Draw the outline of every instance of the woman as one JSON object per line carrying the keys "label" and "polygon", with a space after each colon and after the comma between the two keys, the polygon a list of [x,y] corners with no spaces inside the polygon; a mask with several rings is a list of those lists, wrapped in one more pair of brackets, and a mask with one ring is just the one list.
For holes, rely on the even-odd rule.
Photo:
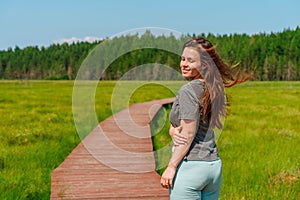
{"label": "woman", "polygon": [[161,185],[170,190],[170,199],[176,200],[211,199],[218,199],[220,192],[222,173],[222,164],[217,149],[214,136],[214,128],[222,129],[222,120],[226,114],[226,97],[224,87],[229,87],[247,80],[253,75],[245,75],[239,72],[234,73],[234,68],[222,61],[210,41],[202,37],[198,37],[187,41],[184,45],[180,65],[182,77],[191,80],[180,89],[173,104],[170,114],[170,123],[171,121],[170,134],[174,143],[173,152],[170,161],[161,178]]}

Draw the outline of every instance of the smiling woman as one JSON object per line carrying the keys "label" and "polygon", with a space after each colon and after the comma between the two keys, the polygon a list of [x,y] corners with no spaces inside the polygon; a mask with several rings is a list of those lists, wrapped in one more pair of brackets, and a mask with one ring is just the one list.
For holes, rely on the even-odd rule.
{"label": "smiling woman", "polygon": [[226,118],[226,97],[224,87],[229,87],[246,81],[251,78],[253,74],[242,74],[238,71],[234,72],[232,67],[225,63],[216,52],[210,41],[202,37],[199,37],[188,40],[184,45],[180,65],[183,77],[191,81],[180,88],[173,105],[170,114],[170,118],[171,126],[169,131],[174,143],[173,152],[169,163],[161,178],[161,186],[170,190],[170,200],[181,199],[199,199],[214,200],[219,198],[222,176],[222,163],[218,153],[214,133],[214,128],[223,129],[222,118]]}
{"label": "smiling woman", "polygon": [[185,48],[182,54],[180,65],[181,69],[182,75],[184,78],[192,79],[196,79],[201,77],[201,76],[199,72],[201,64],[199,56],[199,54],[196,49],[190,48]]}

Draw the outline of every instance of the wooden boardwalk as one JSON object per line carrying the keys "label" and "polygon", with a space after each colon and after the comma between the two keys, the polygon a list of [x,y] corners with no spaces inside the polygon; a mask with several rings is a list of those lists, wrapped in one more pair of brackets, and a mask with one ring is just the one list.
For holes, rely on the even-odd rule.
{"label": "wooden boardwalk", "polygon": [[124,110],[112,116],[99,124],[72,152],[59,167],[52,172],[51,196],[51,200],[62,199],[127,199],[133,200],[137,199],[150,200],[157,199],[162,200],[169,199],[168,194],[168,190],[162,188],[160,184],[160,177],[155,171],[155,160],[154,156],[151,136],[150,123],[162,105],[172,103],[174,98],[158,100],[144,103],[135,104]]}

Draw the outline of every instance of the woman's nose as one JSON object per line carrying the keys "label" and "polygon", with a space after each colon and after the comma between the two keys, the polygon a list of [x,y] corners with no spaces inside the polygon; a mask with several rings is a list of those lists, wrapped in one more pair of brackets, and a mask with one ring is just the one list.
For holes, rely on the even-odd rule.
{"label": "woman's nose", "polygon": [[186,61],[182,61],[182,66],[188,66],[188,62],[185,60]]}

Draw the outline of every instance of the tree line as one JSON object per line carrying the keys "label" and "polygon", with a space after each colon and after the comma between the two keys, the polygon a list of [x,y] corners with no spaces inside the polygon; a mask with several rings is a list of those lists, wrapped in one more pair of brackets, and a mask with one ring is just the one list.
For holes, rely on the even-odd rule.
{"label": "tree line", "polygon": [[[155,36],[150,31],[146,31],[143,35],[131,35],[121,36],[111,39],[106,39],[92,43],[84,42],[53,44],[48,47],[29,46],[22,49],[18,47],[0,51],[0,79],[15,79],[28,80],[41,79],[56,80],[61,79],[72,80],[76,78],[77,72],[88,55],[92,54],[95,48],[100,44],[109,40],[118,42],[106,43],[111,45],[108,51],[102,51],[101,59],[95,61],[99,65],[107,66],[106,70],[101,72],[100,79],[107,80],[116,80],[121,78],[132,69],[145,64],[152,63],[152,67],[147,67],[143,73],[137,70],[135,76],[143,77],[145,79],[174,79],[175,74],[170,74],[166,68],[161,68],[162,64],[178,71],[179,70],[180,54],[183,42],[196,35],[187,35],[177,38],[173,35],[167,35]],[[216,45],[216,50],[226,62],[232,65],[239,63],[239,68],[244,71],[252,71],[256,66],[254,80],[300,80],[300,26],[293,30],[288,29],[275,33],[260,33],[251,35],[243,34],[226,34],[222,35],[206,34],[200,34],[209,39],[212,43]],[[138,43],[147,44],[154,40],[157,43],[174,49],[178,49],[178,53],[166,51],[156,48],[134,48]],[[121,48],[135,49],[126,53],[116,58],[110,63],[105,63],[105,58],[113,58]],[[92,70],[87,76],[91,79],[94,79]]]}

